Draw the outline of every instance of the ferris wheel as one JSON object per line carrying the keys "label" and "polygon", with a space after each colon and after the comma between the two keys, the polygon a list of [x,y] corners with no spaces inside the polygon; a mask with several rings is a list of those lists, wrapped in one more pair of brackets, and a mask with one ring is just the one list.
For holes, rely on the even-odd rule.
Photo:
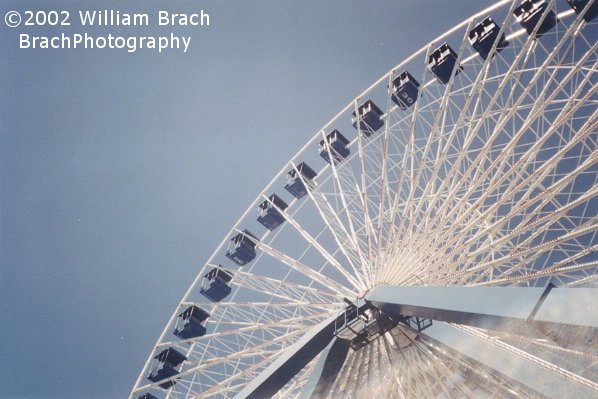
{"label": "ferris wheel", "polygon": [[168,321],[131,392],[130,398],[247,397],[421,397],[598,397],[598,75],[598,4],[592,0],[505,0],[473,16],[432,41],[381,77],[323,126],[265,187],[203,266]]}

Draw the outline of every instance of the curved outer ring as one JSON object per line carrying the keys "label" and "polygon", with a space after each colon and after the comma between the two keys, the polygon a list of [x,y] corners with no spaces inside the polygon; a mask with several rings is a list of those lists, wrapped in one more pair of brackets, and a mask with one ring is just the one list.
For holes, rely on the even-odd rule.
{"label": "curved outer ring", "polygon": [[[300,150],[290,159],[258,194],[255,200],[251,203],[234,224],[201,268],[182,298],[177,305],[175,310],[163,329],[142,369],[131,393],[130,397],[137,393],[155,352],[155,348],[164,340],[176,318],[181,305],[197,286],[203,276],[204,272],[214,258],[221,253],[237,230],[241,230],[242,223],[258,205],[278,181],[288,172],[289,168],[294,168],[296,164],[300,162],[300,157],[311,147],[318,143],[322,138],[322,132],[327,130],[332,125],[344,114],[354,107],[359,104],[359,100],[364,97],[386,80],[390,79],[396,72],[418,57],[426,55],[435,44],[440,42],[445,38],[491,12],[512,2],[509,12],[516,6],[515,0],[501,0],[495,4],[473,15],[429,42],[425,45],[388,71],[352,100],[314,134]],[[507,39],[524,34],[526,30],[522,28],[509,35]],[[575,10],[571,9],[558,14],[559,19],[573,14]],[[318,171],[324,171],[330,165],[326,165]],[[271,231],[267,231],[262,237],[266,237]],[[464,64],[470,59],[465,59],[460,62]],[[293,200],[289,206],[290,207],[297,200]],[[501,25],[501,31],[505,28]]]}

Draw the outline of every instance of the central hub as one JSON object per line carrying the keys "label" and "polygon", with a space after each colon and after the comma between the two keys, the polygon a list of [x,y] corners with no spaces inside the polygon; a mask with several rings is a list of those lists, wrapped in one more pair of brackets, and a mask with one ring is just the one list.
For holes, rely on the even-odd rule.
{"label": "central hub", "polygon": [[370,302],[358,300],[356,304],[346,300],[348,305],[339,315],[335,322],[335,334],[338,338],[351,341],[351,348],[358,349],[372,341],[387,331],[395,327],[398,323],[385,314]]}

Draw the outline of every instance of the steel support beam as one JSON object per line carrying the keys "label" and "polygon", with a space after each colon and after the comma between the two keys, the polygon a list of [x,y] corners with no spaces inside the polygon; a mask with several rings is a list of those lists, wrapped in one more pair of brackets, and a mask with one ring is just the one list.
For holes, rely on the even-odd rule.
{"label": "steel support beam", "polygon": [[267,398],[271,397],[287,383],[325,348],[329,345],[334,338],[335,321],[338,316],[334,315],[314,327],[296,342],[288,348],[269,366],[256,378],[244,387],[235,397],[236,399],[247,398]]}
{"label": "steel support beam", "polygon": [[366,295],[366,299],[382,310],[397,315],[417,316],[437,320],[491,329],[524,329],[530,326],[561,327],[584,329],[591,328],[598,328],[598,288],[555,288],[551,286],[544,288],[506,287],[461,287],[421,286],[379,286]]}
{"label": "steel support beam", "polygon": [[327,392],[329,391],[337,377],[339,372],[345,361],[350,347],[350,341],[342,339],[335,338],[322,352],[319,360],[311,372],[309,379],[302,389],[300,398],[304,399],[325,397]]}

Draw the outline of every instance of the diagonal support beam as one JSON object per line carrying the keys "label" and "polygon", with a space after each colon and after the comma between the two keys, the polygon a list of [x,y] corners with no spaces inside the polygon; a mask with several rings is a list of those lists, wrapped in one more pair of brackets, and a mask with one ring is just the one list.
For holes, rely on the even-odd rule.
{"label": "diagonal support beam", "polygon": [[235,397],[235,399],[256,398],[264,398],[271,397],[288,382],[311,361],[325,348],[329,345],[334,338],[334,334],[335,322],[338,316],[335,314],[321,323],[315,326],[307,333],[296,342],[284,351],[278,358],[240,392]]}
{"label": "diagonal support beam", "polygon": [[345,361],[350,348],[350,341],[338,338],[335,338],[323,351],[317,363],[312,371],[307,382],[302,391],[300,398],[304,399],[325,397],[327,392],[329,392],[338,376],[339,372]]}

